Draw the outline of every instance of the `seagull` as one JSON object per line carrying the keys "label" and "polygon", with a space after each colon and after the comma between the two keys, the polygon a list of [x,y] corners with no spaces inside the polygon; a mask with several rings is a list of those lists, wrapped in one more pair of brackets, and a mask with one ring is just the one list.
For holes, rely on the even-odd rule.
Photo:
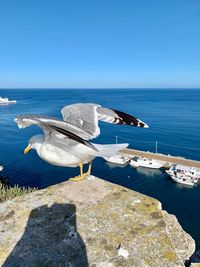
{"label": "seagull", "polygon": [[[70,179],[77,181],[80,181],[91,174],[92,160],[96,157],[100,157],[113,156],[119,151],[127,147],[128,143],[118,144],[104,144],[106,145],[91,143],[89,140],[93,139],[100,135],[100,129],[98,125],[98,121],[101,121],[114,124],[127,125],[138,127],[148,128],[148,125],[135,117],[123,112],[112,109],[105,108],[98,104],[88,103],[76,103],[64,107],[61,111],[63,119],[61,120],[50,116],[29,114],[30,115],[20,115],[15,118],[15,121],[19,128],[25,128],[31,125],[35,125],[41,128],[44,134],[34,135],[29,141],[28,146],[24,149],[24,154],[27,154],[30,149],[35,149],[39,157],[50,164],[63,167],[80,167],[80,175]],[[89,163],[88,171],[83,174],[83,165]]]}

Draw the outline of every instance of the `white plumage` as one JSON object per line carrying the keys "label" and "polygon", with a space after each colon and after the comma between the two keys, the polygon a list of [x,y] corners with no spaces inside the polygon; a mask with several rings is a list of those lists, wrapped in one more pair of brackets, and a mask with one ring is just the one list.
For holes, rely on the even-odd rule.
{"label": "white plumage", "polygon": [[[84,104],[80,103],[67,106],[64,107],[61,111],[64,120],[61,120],[47,116],[33,115],[18,115],[15,120],[19,128],[25,128],[31,125],[37,125],[43,130],[44,134],[33,136],[29,141],[29,145],[25,150],[25,154],[32,148],[36,150],[38,155],[44,160],[49,163],[57,166],[68,167],[73,167],[80,166],[81,171],[81,175],[75,178],[77,180],[84,178],[86,175],[83,174],[82,168],[83,164],[90,162],[96,157],[114,156],[119,150],[126,148],[129,144],[121,144],[103,145],[91,143],[88,140],[95,138],[101,133],[98,124],[98,120],[100,120],[111,123],[129,125],[139,127],[148,127],[145,123],[132,116],[122,112],[101,107],[100,105],[94,104]],[[86,174],[90,174],[91,168],[91,163]]]}

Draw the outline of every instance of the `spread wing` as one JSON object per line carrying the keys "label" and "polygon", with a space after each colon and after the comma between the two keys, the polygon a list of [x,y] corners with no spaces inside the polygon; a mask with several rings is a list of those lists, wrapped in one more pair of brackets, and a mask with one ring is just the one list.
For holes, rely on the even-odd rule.
{"label": "spread wing", "polygon": [[54,118],[48,116],[32,115],[20,115],[15,118],[15,122],[17,123],[19,128],[25,128],[31,125],[35,125],[41,128],[45,134],[45,138],[46,140],[50,138],[58,138],[63,139],[67,137],[68,138],[91,148],[97,151],[97,148],[94,146],[89,142],[80,137],[79,134],[84,135],[87,137],[87,133],[85,133],[82,129],[78,129],[78,128],[63,121],[58,120]]}
{"label": "spread wing", "polygon": [[64,121],[79,128],[80,128],[88,133],[90,139],[97,137],[100,133],[100,130],[98,126],[98,117],[97,108],[101,106],[94,104],[85,104],[79,103],[81,104],[75,104],[69,105],[64,107],[61,111]]}
{"label": "spread wing", "polygon": [[100,133],[100,130],[98,124],[98,120],[106,122],[115,124],[128,125],[137,127],[141,127],[148,128],[148,125],[143,122],[135,117],[123,112],[112,109],[104,108],[97,104],[93,104],[77,103],[79,104],[75,104],[69,105],[64,107],[61,111],[64,121],[81,129],[88,133],[90,139],[97,137]]}

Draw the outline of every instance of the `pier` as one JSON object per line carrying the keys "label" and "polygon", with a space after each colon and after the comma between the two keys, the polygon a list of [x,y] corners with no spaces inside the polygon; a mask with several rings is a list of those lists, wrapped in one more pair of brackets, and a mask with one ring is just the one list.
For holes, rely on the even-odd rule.
{"label": "pier", "polygon": [[136,156],[149,158],[165,162],[164,167],[168,168],[172,166],[172,164],[178,164],[191,167],[195,167],[199,169],[200,169],[200,161],[196,161],[194,160],[188,159],[181,157],[168,155],[157,153],[148,152],[140,150],[130,149],[125,149],[121,151],[121,153],[127,156],[133,157]]}

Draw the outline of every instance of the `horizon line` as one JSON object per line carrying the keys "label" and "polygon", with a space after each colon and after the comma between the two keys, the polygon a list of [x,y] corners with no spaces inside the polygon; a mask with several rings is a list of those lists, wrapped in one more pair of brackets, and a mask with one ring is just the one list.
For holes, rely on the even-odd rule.
{"label": "horizon line", "polygon": [[116,90],[114,89],[121,90],[119,89],[128,90],[138,90],[149,89],[153,89],[158,90],[156,89],[165,90],[182,89],[198,89],[196,90],[200,89],[200,87],[123,87],[125,88],[121,87],[40,87],[12,87],[6,88],[0,87],[0,90],[22,90],[26,89],[31,90],[29,89],[40,90],[56,90],[54,89],[63,90]]}

